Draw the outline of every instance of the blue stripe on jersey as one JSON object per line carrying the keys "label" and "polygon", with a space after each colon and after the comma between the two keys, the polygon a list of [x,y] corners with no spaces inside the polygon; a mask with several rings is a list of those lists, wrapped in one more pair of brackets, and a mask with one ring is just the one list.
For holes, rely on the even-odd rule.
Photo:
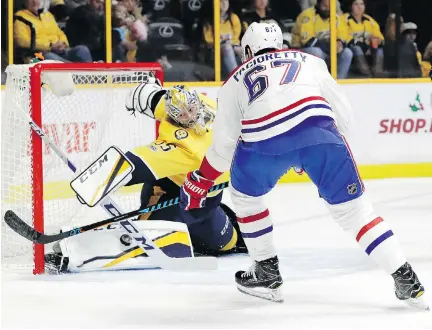
{"label": "blue stripe on jersey", "polygon": [[304,107],[300,110],[287,116],[281,118],[275,121],[263,126],[252,128],[246,128],[241,130],[242,133],[249,133],[262,131],[287,121],[304,112],[310,109],[317,108],[322,108],[331,110],[331,107],[323,104],[311,104],[309,105]]}

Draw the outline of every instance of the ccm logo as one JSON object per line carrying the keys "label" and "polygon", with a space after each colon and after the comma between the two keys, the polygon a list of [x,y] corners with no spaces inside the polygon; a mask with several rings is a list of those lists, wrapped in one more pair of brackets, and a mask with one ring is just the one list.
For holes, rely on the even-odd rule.
{"label": "ccm logo", "polygon": [[104,157],[100,159],[92,165],[84,172],[82,174],[80,177],[80,182],[83,183],[87,180],[89,176],[93,175],[102,165],[103,163],[108,161],[107,156],[106,154]]}

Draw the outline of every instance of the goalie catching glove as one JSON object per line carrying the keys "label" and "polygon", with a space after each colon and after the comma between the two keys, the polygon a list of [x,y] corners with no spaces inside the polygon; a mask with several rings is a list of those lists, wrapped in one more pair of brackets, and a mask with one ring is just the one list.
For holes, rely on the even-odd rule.
{"label": "goalie catching glove", "polygon": [[156,78],[152,76],[148,76],[147,81],[140,84],[136,87],[130,91],[126,99],[125,106],[127,110],[133,114],[137,111],[142,114],[149,116],[150,118],[154,118],[154,111],[156,107],[160,100],[166,92],[166,90],[162,88],[160,81]]}

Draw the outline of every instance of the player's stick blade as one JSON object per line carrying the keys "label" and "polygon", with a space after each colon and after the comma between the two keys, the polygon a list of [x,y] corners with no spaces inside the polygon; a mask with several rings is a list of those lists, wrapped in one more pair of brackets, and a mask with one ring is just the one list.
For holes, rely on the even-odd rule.
{"label": "player's stick blade", "polygon": [[285,302],[282,296],[282,292],[280,288],[275,289],[259,288],[249,288],[239,285],[237,285],[237,289],[242,293],[256,297],[274,302],[281,303]]}
{"label": "player's stick blade", "polygon": [[7,225],[18,234],[23,237],[33,242],[38,243],[39,243],[40,236],[41,234],[39,233],[22,220],[22,219],[11,210],[7,210],[4,216],[4,219]]}
{"label": "player's stick blade", "polygon": [[161,267],[162,269],[180,271],[203,271],[216,270],[218,267],[217,259],[214,257],[193,257],[191,258],[168,258],[162,263]]}

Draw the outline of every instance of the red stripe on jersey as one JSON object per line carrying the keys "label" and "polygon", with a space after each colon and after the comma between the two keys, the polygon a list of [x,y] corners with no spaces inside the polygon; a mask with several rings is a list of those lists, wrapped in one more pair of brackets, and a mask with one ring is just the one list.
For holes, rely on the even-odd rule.
{"label": "red stripe on jersey", "polygon": [[244,125],[255,124],[265,121],[283,113],[291,110],[307,102],[312,101],[322,101],[327,102],[325,98],[318,96],[313,96],[305,98],[304,98],[286,107],[271,113],[263,117],[255,119],[246,120],[242,120],[242,124]]}
{"label": "red stripe on jersey", "polygon": [[367,233],[367,232],[378,224],[384,221],[383,220],[381,217],[377,217],[366,225],[362,227],[358,234],[357,233],[356,241],[359,242],[363,235]]}
{"label": "red stripe on jersey", "polygon": [[199,171],[204,178],[215,181],[222,173],[222,172],[217,171],[208,161],[206,157],[204,157],[204,158],[199,169]]}
{"label": "red stripe on jersey", "polygon": [[238,222],[241,223],[248,223],[257,221],[269,216],[269,210],[267,209],[262,212],[257,214],[245,217],[237,217]]}

